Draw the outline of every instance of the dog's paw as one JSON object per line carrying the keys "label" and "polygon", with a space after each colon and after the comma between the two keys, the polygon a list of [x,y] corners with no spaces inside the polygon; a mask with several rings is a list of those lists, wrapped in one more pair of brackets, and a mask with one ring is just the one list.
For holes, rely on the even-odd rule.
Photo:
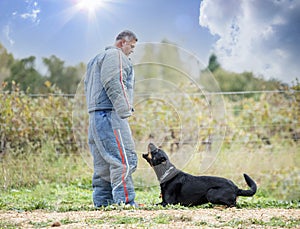
{"label": "dog's paw", "polygon": [[224,205],[217,205],[213,206],[213,209],[220,210],[224,210],[228,208],[228,206]]}

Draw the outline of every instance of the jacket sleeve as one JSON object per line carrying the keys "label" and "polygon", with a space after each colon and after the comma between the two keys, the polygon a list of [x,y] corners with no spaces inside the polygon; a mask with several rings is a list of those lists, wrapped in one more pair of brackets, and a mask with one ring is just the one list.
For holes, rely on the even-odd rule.
{"label": "jacket sleeve", "polygon": [[102,64],[101,71],[101,78],[102,84],[105,90],[108,97],[112,103],[114,108],[119,116],[124,119],[132,115],[132,108],[129,100],[127,94],[127,90],[123,80],[127,78],[126,72],[123,67],[122,62],[122,55],[119,51],[115,51],[107,54]]}

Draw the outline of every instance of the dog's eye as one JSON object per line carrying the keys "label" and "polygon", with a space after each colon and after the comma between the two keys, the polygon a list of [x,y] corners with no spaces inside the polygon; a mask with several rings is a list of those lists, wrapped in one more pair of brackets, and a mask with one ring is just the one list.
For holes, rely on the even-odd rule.
{"label": "dog's eye", "polygon": [[159,150],[157,148],[153,153],[155,154],[159,152]]}

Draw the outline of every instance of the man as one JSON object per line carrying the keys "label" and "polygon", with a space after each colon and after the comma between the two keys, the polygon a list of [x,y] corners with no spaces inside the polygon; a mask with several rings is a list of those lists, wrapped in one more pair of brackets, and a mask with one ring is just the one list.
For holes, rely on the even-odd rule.
{"label": "man", "polygon": [[94,171],[92,182],[93,188],[93,200],[95,207],[106,206],[112,204],[119,204],[123,203],[135,206],[134,198],[135,194],[132,178],[132,173],[136,170],[137,164],[137,156],[135,151],[135,147],[130,128],[127,118],[131,116],[133,111],[133,96],[134,76],[133,67],[128,57],[132,53],[138,39],[133,32],[126,30],[117,35],[114,45],[106,48],[103,52],[99,54],[88,63],[85,81],[85,91],[89,116],[89,135],[88,140],[91,153],[93,157]]}

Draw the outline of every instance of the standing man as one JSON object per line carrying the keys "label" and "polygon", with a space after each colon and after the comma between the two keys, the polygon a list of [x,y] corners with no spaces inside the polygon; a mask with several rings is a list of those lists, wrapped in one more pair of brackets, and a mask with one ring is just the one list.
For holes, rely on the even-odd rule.
{"label": "standing man", "polygon": [[119,204],[123,203],[135,206],[135,193],[132,178],[132,173],[136,170],[137,164],[137,157],[131,131],[127,118],[131,116],[133,111],[133,98],[134,76],[133,66],[128,57],[132,53],[138,39],[134,33],[128,30],[126,30],[117,35],[114,45],[106,48],[103,52],[99,54],[88,63],[86,77],[84,82],[85,86],[85,91],[89,116],[89,126],[88,141],[91,153],[93,157],[94,171],[92,180],[93,192],[93,200],[95,208],[112,204]]}

